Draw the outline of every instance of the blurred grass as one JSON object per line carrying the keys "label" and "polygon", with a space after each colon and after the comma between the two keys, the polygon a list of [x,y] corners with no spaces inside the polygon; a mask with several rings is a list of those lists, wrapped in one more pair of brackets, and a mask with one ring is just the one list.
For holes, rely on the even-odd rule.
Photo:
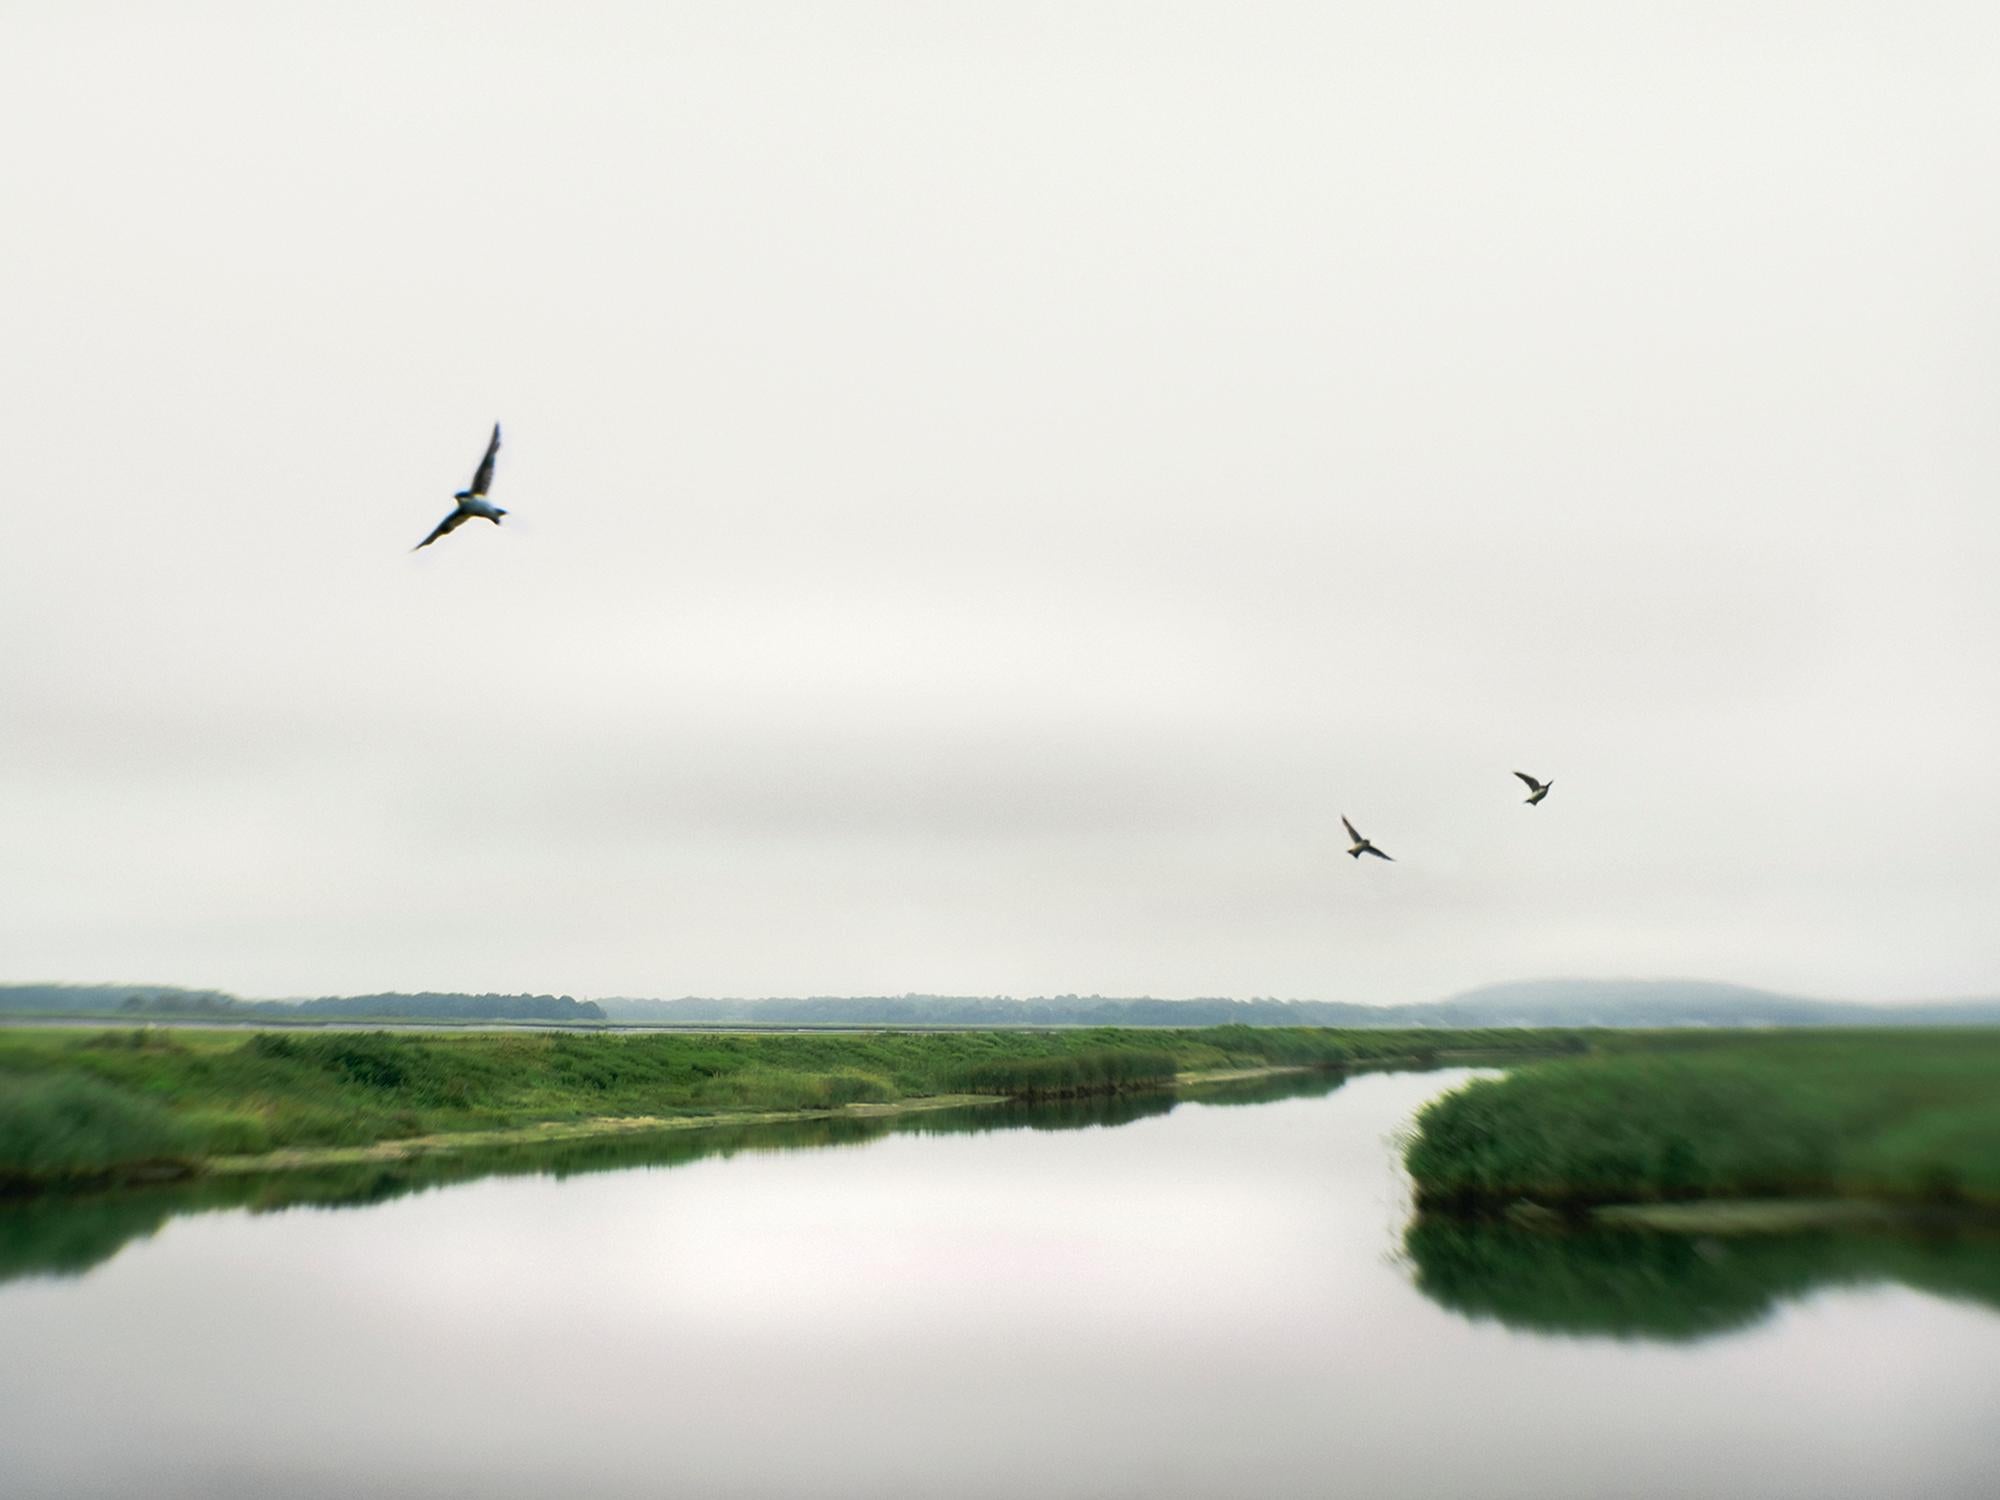
{"label": "blurred grass", "polygon": [[1002,1094],[1026,1098],[1068,1098],[1145,1086],[1158,1087],[1172,1083],[1180,1069],[1179,1060],[1171,1050],[1103,1049],[1047,1057],[996,1059],[959,1066],[947,1074],[947,1088],[953,1092]]}
{"label": "blurred grass", "polygon": [[1332,1031],[1237,1026],[1196,1030],[1083,1029],[1048,1032],[841,1033],[243,1032],[159,1029],[0,1029],[0,1187],[24,1187],[285,1148],[362,1145],[408,1137],[610,1117],[726,1114],[735,1111],[809,1110],[965,1092],[1035,1097],[1070,1097],[1167,1084],[1177,1072],[1280,1066],[1347,1067],[1383,1061],[1429,1061],[1443,1054],[1545,1052],[1584,1045],[1577,1033],[1510,1031]]}
{"label": "blurred grass", "polygon": [[1500,1079],[1477,1082],[1433,1103],[1420,1116],[1405,1158],[1425,1208],[1483,1212],[1522,1199],[1558,1206],[1669,1201],[1694,1198],[1865,1197],[1894,1202],[2000,1206],[2000,1029],[1606,1034],[1591,1056],[1525,1065]]}
{"label": "blurred grass", "polygon": [[39,1176],[92,1176],[114,1168],[169,1164],[184,1159],[198,1137],[187,1123],[150,1098],[136,1097],[90,1076],[61,1075],[27,1078],[0,1088],[0,1140],[9,1158],[31,1163]]}
{"label": "blurred grass", "polygon": [[2000,1311],[2000,1239],[1988,1230],[1938,1234],[1808,1232],[1749,1236],[1721,1241],[1683,1234],[1652,1234],[1600,1228],[1533,1229],[1502,1222],[1420,1218],[1407,1230],[1404,1243],[1419,1290],[1438,1304],[1472,1318],[1494,1318],[1510,1327],[1550,1334],[1611,1336],[1686,1341],[1754,1326],[1782,1303],[1820,1288],[1895,1282]]}

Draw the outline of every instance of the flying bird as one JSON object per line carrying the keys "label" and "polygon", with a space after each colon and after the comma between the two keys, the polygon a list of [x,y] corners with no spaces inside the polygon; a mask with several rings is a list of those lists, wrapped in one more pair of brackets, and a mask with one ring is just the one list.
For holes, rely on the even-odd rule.
{"label": "flying bird", "polygon": [[1525,805],[1535,805],[1545,797],[1552,786],[1552,782],[1541,782],[1526,773],[1517,771],[1513,773],[1529,787],[1532,794],[1525,799]]}
{"label": "flying bird", "polygon": [[1365,853],[1394,863],[1393,858],[1374,846],[1371,841],[1361,835],[1344,815],[1341,821],[1354,844],[1346,852],[1357,859]]}
{"label": "flying bird", "polygon": [[443,519],[433,531],[412,550],[420,550],[448,534],[469,519],[482,518],[498,524],[506,511],[489,503],[486,497],[492,481],[496,457],[501,443],[500,427],[496,422],[488,448],[467,490],[456,493],[457,508]]}

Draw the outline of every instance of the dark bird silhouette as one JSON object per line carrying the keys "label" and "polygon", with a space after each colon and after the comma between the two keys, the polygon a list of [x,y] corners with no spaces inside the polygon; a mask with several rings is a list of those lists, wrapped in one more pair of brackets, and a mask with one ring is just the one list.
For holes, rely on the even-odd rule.
{"label": "dark bird silhouette", "polygon": [[498,524],[507,511],[490,504],[486,498],[492,481],[496,458],[501,442],[500,427],[496,422],[488,448],[467,490],[456,493],[457,508],[443,519],[433,531],[412,550],[420,550],[448,534],[469,519],[482,518]]}
{"label": "dark bird silhouette", "polygon": [[1376,847],[1356,830],[1353,824],[1343,814],[1342,823],[1353,844],[1346,852],[1358,860],[1361,855],[1369,854],[1394,863],[1393,858]]}
{"label": "dark bird silhouette", "polygon": [[1552,782],[1541,782],[1526,773],[1517,771],[1513,773],[1530,788],[1531,794],[1525,800],[1526,805],[1536,805],[1545,797],[1552,786]]}

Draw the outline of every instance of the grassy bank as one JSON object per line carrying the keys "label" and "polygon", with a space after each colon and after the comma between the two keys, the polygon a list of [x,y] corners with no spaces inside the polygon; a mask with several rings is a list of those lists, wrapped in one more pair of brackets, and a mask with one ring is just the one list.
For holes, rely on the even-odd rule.
{"label": "grassy bank", "polygon": [[1560,1208],[1709,1199],[1866,1199],[1899,1204],[2000,1208],[2000,1029],[1953,1032],[1825,1032],[1630,1034],[1600,1037],[1591,1055],[1535,1063],[1452,1094],[1425,1109],[1405,1156],[1423,1208],[1489,1213],[1524,1200]]}
{"label": "grassy bank", "polygon": [[193,1170],[212,1159],[599,1120],[798,1113],[960,1094],[1057,1099],[1168,1085],[1182,1073],[1280,1066],[1339,1068],[1471,1053],[1495,1056],[1582,1046],[1575,1034],[1519,1031],[1334,1031],[1224,1027],[1201,1030],[821,1034],[319,1033],[222,1033],[158,1028],[0,1031],[0,1185],[19,1190],[60,1183]]}

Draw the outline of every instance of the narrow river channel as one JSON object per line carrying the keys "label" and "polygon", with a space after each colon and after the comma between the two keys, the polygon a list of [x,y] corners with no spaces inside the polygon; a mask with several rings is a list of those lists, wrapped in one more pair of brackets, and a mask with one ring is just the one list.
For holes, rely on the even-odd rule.
{"label": "narrow river channel", "polygon": [[1427,1227],[1413,1232],[1393,1138],[1424,1101],[1468,1076],[1461,1071],[1392,1074],[1091,1109],[911,1121],[871,1132],[737,1133],[707,1157],[682,1141],[669,1162],[630,1147],[565,1159],[566,1176],[511,1161],[474,1180],[325,1185],[345,1206],[246,1204],[185,1193],[0,1207],[0,1486],[7,1496],[833,1497],[1616,1496],[1990,1496],[2000,1468],[2000,1251],[1994,1240],[1807,1237],[1730,1243]]}

